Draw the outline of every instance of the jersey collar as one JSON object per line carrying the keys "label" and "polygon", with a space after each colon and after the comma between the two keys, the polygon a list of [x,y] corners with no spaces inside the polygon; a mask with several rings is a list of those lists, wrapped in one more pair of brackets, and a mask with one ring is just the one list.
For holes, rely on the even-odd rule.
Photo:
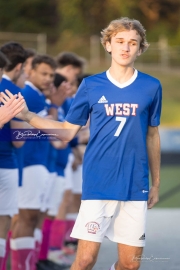
{"label": "jersey collar", "polygon": [[120,88],[124,88],[128,86],[134,82],[138,75],[138,71],[135,69],[134,68],[134,73],[132,77],[127,81],[124,83],[120,83],[114,79],[111,75],[109,71],[109,68],[106,72],[106,75],[109,80],[115,85]]}
{"label": "jersey collar", "polygon": [[2,78],[3,78],[9,81],[11,81],[10,77],[8,75],[4,74],[3,73]]}
{"label": "jersey collar", "polygon": [[29,81],[25,81],[25,85],[27,85],[31,87],[31,88],[39,93],[39,95],[43,95],[41,91],[31,82]]}

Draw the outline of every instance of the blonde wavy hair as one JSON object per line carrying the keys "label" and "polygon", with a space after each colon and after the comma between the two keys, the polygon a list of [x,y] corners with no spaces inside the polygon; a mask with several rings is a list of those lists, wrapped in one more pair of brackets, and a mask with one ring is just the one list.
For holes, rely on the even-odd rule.
{"label": "blonde wavy hair", "polygon": [[132,30],[136,30],[138,34],[139,34],[141,38],[140,47],[142,53],[146,51],[149,46],[149,44],[146,39],[146,31],[142,25],[139,21],[134,19],[130,19],[126,17],[122,17],[122,18],[111,21],[107,27],[101,31],[101,43],[106,51],[106,43],[111,41],[112,36],[114,36],[119,32]]}

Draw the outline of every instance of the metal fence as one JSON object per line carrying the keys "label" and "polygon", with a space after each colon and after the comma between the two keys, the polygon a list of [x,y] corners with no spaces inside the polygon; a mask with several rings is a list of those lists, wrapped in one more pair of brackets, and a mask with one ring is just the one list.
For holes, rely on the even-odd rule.
{"label": "metal fence", "polygon": [[37,33],[24,33],[6,32],[0,32],[0,46],[5,43],[8,42],[13,41],[21,43],[25,48],[32,48],[36,49],[38,53],[42,53],[42,54],[46,53],[47,49],[47,38],[46,34],[41,33],[35,34]]}

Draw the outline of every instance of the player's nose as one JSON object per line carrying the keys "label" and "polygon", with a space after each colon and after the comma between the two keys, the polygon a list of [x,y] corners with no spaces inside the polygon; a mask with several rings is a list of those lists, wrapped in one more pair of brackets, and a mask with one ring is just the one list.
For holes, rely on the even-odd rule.
{"label": "player's nose", "polygon": [[128,53],[129,49],[130,51],[129,44],[125,42],[124,44],[123,42],[123,49],[122,47],[123,51],[127,51]]}

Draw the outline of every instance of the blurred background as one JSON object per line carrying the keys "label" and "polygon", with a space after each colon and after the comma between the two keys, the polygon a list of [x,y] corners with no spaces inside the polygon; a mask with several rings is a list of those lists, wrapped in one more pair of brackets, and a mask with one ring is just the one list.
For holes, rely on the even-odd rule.
{"label": "blurred background", "polygon": [[137,59],[136,68],[144,72],[146,72],[160,79],[163,87],[163,103],[162,118],[160,130],[162,145],[162,159],[161,174],[162,182],[160,194],[162,198],[156,207],[180,207],[180,0],[128,0],[124,1],[120,0],[73,0],[69,1],[65,0],[6,0],[8,1],[0,0],[0,46],[7,41],[17,41],[23,44],[27,48],[34,48],[40,53],[47,53],[54,56],[63,51],[73,51],[87,60],[86,69],[86,73],[96,73],[106,70],[110,64],[110,57],[104,50],[100,43],[100,31],[112,20],[122,16],[138,19],[143,24],[147,31],[147,38],[150,44],[148,51]]}

